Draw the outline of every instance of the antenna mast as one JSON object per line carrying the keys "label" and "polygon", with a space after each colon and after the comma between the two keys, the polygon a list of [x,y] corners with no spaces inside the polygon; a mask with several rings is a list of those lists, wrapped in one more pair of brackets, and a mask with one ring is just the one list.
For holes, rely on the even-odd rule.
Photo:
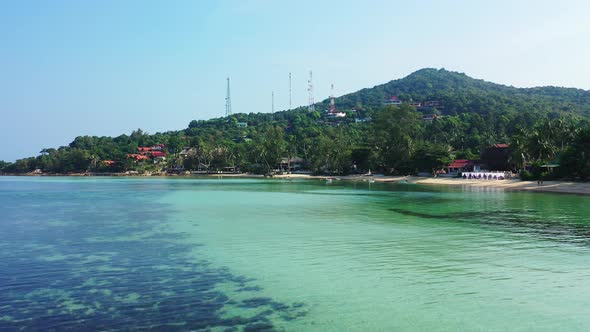
{"label": "antenna mast", "polygon": [[231,102],[230,83],[230,79],[228,76],[227,80],[227,84],[226,101],[226,111],[225,113],[226,117],[230,116],[232,113]]}
{"label": "antenna mast", "polygon": [[308,89],[309,96],[308,105],[308,111],[311,112],[315,111],[313,91],[312,72],[312,71],[309,72]]}
{"label": "antenna mast", "polygon": [[273,114],[275,112],[274,103],[274,91],[272,91],[271,94],[271,108]]}
{"label": "antenna mast", "polygon": [[292,109],[292,76],[290,71],[289,74],[289,109]]}
{"label": "antenna mast", "polygon": [[333,90],[334,86],[335,85],[331,84],[331,88],[330,103],[330,113],[336,113],[335,100]]}

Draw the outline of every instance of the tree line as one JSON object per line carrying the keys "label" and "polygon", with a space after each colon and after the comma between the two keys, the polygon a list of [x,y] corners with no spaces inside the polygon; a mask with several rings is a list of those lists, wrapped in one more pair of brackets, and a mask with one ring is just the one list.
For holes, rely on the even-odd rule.
{"label": "tree line", "polygon": [[[299,157],[305,161],[304,167],[312,172],[326,174],[342,174],[371,171],[389,174],[412,174],[422,171],[435,172],[456,159],[480,159],[488,147],[501,142],[510,146],[509,167],[529,178],[552,177],[587,179],[590,175],[588,134],[590,110],[590,93],[584,90],[549,87],[521,89],[473,79],[463,74],[434,69],[422,69],[405,78],[336,98],[336,106],[347,114],[345,118],[328,118],[321,110],[330,108],[328,99],[317,104],[314,113],[301,108],[273,113],[242,113],[222,118],[192,121],[182,130],[151,134],[138,129],[127,135],[112,137],[79,136],[67,146],[42,149],[38,156],[21,159],[12,163],[0,161],[0,173],[26,173],[38,170],[47,173],[61,173],[184,170],[218,171],[226,169],[265,174],[277,169],[281,158]],[[165,144],[167,156],[165,161],[135,161],[127,155],[137,152],[138,147]],[[417,109],[410,105],[427,100],[437,100],[441,106],[437,108]],[[399,106],[384,106],[384,100],[395,94],[404,103]],[[429,122],[424,120],[424,115],[431,115]],[[560,165],[556,170],[548,165]]]}
{"label": "tree line", "polygon": [[[84,136],[78,137],[66,147],[42,149],[38,156],[18,160],[14,163],[0,162],[0,169],[5,173],[27,173],[38,169],[46,173],[116,172],[133,170],[142,171],[162,171],[175,169],[216,171],[228,168],[254,173],[267,174],[277,169],[281,158],[298,157],[304,159],[306,168],[317,174],[344,174],[370,171],[391,174],[414,174],[421,171],[435,172],[456,159],[479,159],[485,148],[498,143],[507,143],[510,147],[510,164],[515,171],[528,167],[532,176],[544,176],[542,166],[549,164],[560,164],[560,171],[552,176],[579,178],[587,178],[590,174],[590,126],[586,118],[556,114],[501,112],[485,115],[470,113],[443,116],[429,121],[423,120],[423,114],[407,104],[397,107],[391,106],[365,111],[357,117],[371,116],[372,122],[356,123],[350,119],[341,121],[323,119],[322,113],[299,110],[267,114],[239,114],[207,121],[192,121],[186,129],[151,135],[139,129],[128,135],[121,135],[113,138]],[[136,152],[138,147],[165,144],[168,157],[165,162],[155,163],[151,161],[137,162],[127,156]],[[238,127],[237,122],[246,122],[248,127]],[[185,148],[189,148],[183,156],[179,153]]]}

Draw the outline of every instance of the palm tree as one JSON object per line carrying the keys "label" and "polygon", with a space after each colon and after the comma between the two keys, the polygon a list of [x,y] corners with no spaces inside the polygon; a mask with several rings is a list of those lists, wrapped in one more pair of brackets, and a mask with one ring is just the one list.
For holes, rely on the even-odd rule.
{"label": "palm tree", "polygon": [[554,159],[557,151],[557,146],[555,145],[554,134],[554,127],[550,124],[543,124],[539,127],[535,127],[531,133],[529,140],[529,148],[531,155],[535,157],[538,161],[550,161]]}
{"label": "palm tree", "polygon": [[530,160],[530,156],[528,148],[528,145],[530,133],[526,128],[518,128],[514,135],[512,137],[510,143],[510,149],[511,153],[510,158],[510,162],[515,162],[519,169],[524,169],[526,164],[527,160]]}

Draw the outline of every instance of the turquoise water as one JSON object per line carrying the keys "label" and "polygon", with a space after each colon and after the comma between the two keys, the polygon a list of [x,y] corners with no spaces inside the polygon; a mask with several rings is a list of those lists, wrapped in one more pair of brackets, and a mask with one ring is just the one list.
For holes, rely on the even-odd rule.
{"label": "turquoise water", "polygon": [[30,178],[0,177],[0,330],[168,330],[257,331],[261,330],[312,331],[495,331],[518,330],[527,331],[590,331],[590,197],[525,193],[508,193],[496,190],[470,191],[465,189],[369,183],[236,179],[80,178]]}

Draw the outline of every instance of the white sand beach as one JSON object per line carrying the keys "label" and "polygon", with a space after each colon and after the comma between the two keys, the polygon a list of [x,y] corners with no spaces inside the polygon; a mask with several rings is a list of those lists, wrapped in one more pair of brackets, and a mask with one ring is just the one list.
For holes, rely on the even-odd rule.
{"label": "white sand beach", "polygon": [[[518,179],[496,180],[473,180],[457,178],[403,176],[384,176],[351,175],[347,176],[336,176],[337,179],[352,181],[397,182],[431,185],[444,185],[498,189],[509,191],[521,191],[542,192],[572,194],[583,195],[590,195],[590,182],[556,181],[545,181],[540,185],[535,181],[522,181]],[[275,178],[296,178],[323,179],[328,176],[315,176],[298,174],[277,175]]]}

